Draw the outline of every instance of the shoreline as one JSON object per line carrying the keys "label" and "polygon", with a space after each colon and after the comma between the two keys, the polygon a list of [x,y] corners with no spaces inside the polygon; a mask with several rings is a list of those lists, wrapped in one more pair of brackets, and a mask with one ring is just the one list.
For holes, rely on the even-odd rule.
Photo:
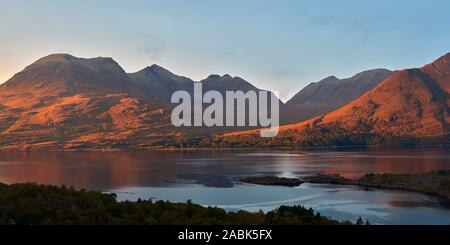
{"label": "shoreline", "polygon": [[136,148],[122,149],[117,149],[107,148],[103,149],[99,148],[66,149],[38,149],[34,148],[26,149],[1,149],[0,147],[0,152],[148,152],[165,151],[169,152],[186,151],[231,151],[260,150],[277,150],[281,151],[292,150],[327,150],[350,149],[394,149],[417,148],[446,148],[450,149],[450,145],[442,144],[425,144],[421,145],[358,145],[336,146],[322,146],[300,147],[234,147],[221,148],[203,147],[185,148],[163,147]]}
{"label": "shoreline", "polygon": [[106,194],[101,192],[82,189],[78,190],[64,186],[41,185],[32,183],[14,184],[9,185],[0,183],[0,195],[3,199],[0,203],[0,225],[7,225],[133,225],[266,225],[353,225],[351,221],[341,221],[330,218],[303,206],[281,206],[274,210],[267,212],[227,211],[218,207],[198,205],[189,200],[184,203],[179,202],[145,200],[129,201],[118,201],[115,193]]}
{"label": "shoreline", "polygon": [[[433,188],[421,186],[408,186],[407,180],[404,183],[398,182],[398,184],[391,184],[371,183],[367,178],[372,178],[389,179],[393,177],[399,179],[408,176],[412,180],[415,178],[429,175],[430,179],[439,172],[445,172],[445,177],[447,182],[450,178],[450,170],[436,170],[421,174],[368,174],[358,179],[353,180],[345,178],[335,174],[320,174],[302,178],[300,179],[306,183],[319,184],[330,184],[339,185],[356,186],[364,188],[370,188],[382,190],[390,190],[412,192],[432,196],[438,198],[442,205],[450,209],[450,193],[447,189],[447,192],[440,187]],[[426,182],[422,185],[428,184]]]}

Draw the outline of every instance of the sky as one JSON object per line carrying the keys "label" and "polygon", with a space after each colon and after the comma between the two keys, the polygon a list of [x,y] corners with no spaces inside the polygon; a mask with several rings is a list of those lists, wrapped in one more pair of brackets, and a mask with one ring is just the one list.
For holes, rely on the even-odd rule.
{"label": "sky", "polygon": [[386,68],[394,70],[421,66],[434,60],[450,51],[450,1],[444,0],[423,1],[405,0],[379,0],[375,1],[345,0],[336,1],[268,0],[141,0],[0,0],[0,84],[39,58],[54,53],[68,53],[78,57],[112,57],[128,72],[135,72],[153,64],[157,64],[179,75],[186,76],[198,81],[212,74],[239,76],[260,88],[279,92],[282,99],[286,100],[311,82],[316,82],[332,74],[343,79],[365,70],[377,68]]}

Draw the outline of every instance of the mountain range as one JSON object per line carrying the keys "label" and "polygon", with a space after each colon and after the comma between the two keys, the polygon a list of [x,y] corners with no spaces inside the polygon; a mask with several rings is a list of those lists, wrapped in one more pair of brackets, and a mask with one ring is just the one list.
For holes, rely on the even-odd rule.
{"label": "mountain range", "polygon": [[168,133],[171,127],[170,118],[171,104],[151,98],[138,88],[120,66],[110,58],[83,59],[64,54],[57,54],[42,58],[15,75],[5,83],[0,86],[0,105],[1,109],[0,118],[0,144],[2,149],[59,149],[112,147],[122,145],[127,145],[131,142],[135,145],[156,140]]}
{"label": "mountain range", "polygon": [[[334,145],[365,144],[405,144],[428,143],[448,144],[450,140],[450,61],[450,52],[430,64],[426,65],[421,68],[407,69],[395,72],[372,89],[350,103],[336,110],[300,123],[282,126],[280,130],[281,138],[290,140],[284,144],[297,145]],[[247,131],[227,134],[229,138],[237,137],[242,140],[247,137],[254,138],[255,131]],[[271,145],[275,142],[265,142]]]}
{"label": "mountain range", "polygon": [[286,106],[295,112],[296,117],[294,121],[303,121],[335,110],[349,103],[375,87],[382,81],[394,73],[386,69],[374,69],[359,73],[350,78],[342,79],[332,76],[326,78],[316,83],[312,83],[310,84],[299,92],[286,103]]}
{"label": "mountain range", "polygon": [[[254,133],[250,128],[210,128],[202,127],[176,128],[171,125],[170,115],[174,105],[170,103],[171,94],[179,89],[192,93],[196,81],[173,73],[157,65],[153,65],[135,73],[127,73],[111,58],[98,58],[84,59],[65,54],[54,54],[37,60],[0,86],[0,149],[95,149],[163,147],[176,145],[188,138],[197,137],[204,138],[225,133],[227,139],[238,137],[242,139]],[[395,137],[440,138],[448,136],[449,122],[450,53],[419,69],[410,69],[393,72],[385,69],[378,69],[362,72],[350,78],[340,79],[332,76],[306,87],[286,103],[280,103],[281,121],[286,125],[281,128],[282,135],[293,131],[300,135],[306,130],[318,129],[339,132],[340,137],[358,134]],[[223,92],[230,90],[261,91],[250,83],[239,77],[212,75],[201,81],[205,91],[212,90]],[[302,141],[297,136],[295,141]]]}

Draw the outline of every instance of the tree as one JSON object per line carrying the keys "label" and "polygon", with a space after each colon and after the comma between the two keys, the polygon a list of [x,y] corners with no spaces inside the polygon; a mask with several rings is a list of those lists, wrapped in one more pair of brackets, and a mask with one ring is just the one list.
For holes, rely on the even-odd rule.
{"label": "tree", "polygon": [[356,222],[356,225],[364,225],[364,221],[363,221],[362,217],[359,217]]}

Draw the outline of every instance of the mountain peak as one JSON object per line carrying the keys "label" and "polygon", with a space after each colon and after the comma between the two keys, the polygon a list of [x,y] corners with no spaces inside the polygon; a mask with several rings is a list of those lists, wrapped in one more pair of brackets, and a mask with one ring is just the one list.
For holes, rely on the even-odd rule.
{"label": "mountain peak", "polygon": [[213,75],[209,75],[205,80],[219,80],[221,81],[235,79],[238,77],[232,77],[231,75],[227,74],[223,75],[223,76],[216,74],[211,74]]}
{"label": "mountain peak", "polygon": [[392,71],[389,70],[384,68],[377,68],[375,69],[367,70],[356,74],[356,75],[353,76],[353,78],[357,78],[364,77],[362,78],[369,76],[380,74],[392,74]]}
{"label": "mountain peak", "polygon": [[65,61],[78,59],[76,57],[69,54],[61,53],[57,54],[51,54],[47,56],[43,57],[39,59],[35,62],[32,64],[43,64],[51,62],[60,62]]}
{"label": "mountain peak", "polygon": [[41,58],[37,60],[34,64],[39,63],[59,62],[70,61],[79,61],[83,60],[88,61],[95,61],[112,62],[117,63],[110,57],[104,57],[86,58],[81,58],[74,56],[70,54],[62,53],[58,53],[54,54],[51,54],[47,56]]}
{"label": "mountain peak", "polygon": [[309,119],[337,109],[349,103],[363,94],[372,89],[381,82],[393,74],[391,71],[383,69],[375,69],[361,72],[349,78],[339,79],[334,76],[330,76],[318,82],[312,83],[310,84],[299,92],[287,102],[287,105],[301,108],[300,112],[295,116],[299,121]]}
{"label": "mountain peak", "polygon": [[433,62],[421,68],[421,70],[428,74],[430,76],[436,81],[437,81],[440,86],[449,93],[450,93],[450,53],[445,54],[447,55],[442,56]]}
{"label": "mountain peak", "polygon": [[333,75],[331,76],[329,76],[325,78],[318,82],[317,83],[327,82],[331,82],[340,80],[340,79]]}
{"label": "mountain peak", "polygon": [[422,69],[428,70],[430,69],[447,70],[447,71],[450,70],[450,53],[448,53],[440,57],[431,63],[424,66]]}
{"label": "mountain peak", "polygon": [[212,74],[208,76],[205,80],[217,80],[221,78],[221,76],[217,74]]}
{"label": "mountain peak", "polygon": [[226,74],[222,76],[220,75],[214,74],[209,76],[205,79],[201,81],[205,87],[205,90],[229,91],[242,91],[246,92],[251,90],[255,91],[259,91],[260,90],[253,85],[243,79],[239,77],[233,77],[230,75]]}
{"label": "mountain peak", "polygon": [[431,65],[441,66],[445,66],[449,68],[450,68],[450,52],[442,56],[430,64],[433,64]]}
{"label": "mountain peak", "polygon": [[159,70],[163,70],[167,71],[168,70],[156,64],[154,64],[148,67],[147,68],[153,71]]}
{"label": "mountain peak", "polygon": [[60,64],[74,64],[83,66],[94,70],[98,69],[102,69],[117,70],[117,69],[122,70],[119,64],[111,58],[109,57],[82,58],[77,57],[69,54],[61,53],[59,54],[52,54],[41,58],[27,67],[26,70],[37,68],[45,66],[50,66]]}
{"label": "mountain peak", "polygon": [[168,70],[156,64],[151,65],[137,72],[138,73],[144,74],[146,76],[174,76],[174,74]]}
{"label": "mountain peak", "polygon": [[40,59],[28,66],[22,71],[16,74],[4,84],[4,88],[18,92],[38,89],[45,92],[57,94],[63,91],[90,91],[94,90],[115,91],[125,91],[124,87],[128,87],[127,82],[128,78],[125,72],[118,63],[111,58],[100,57],[94,58],[79,58],[69,54],[51,54]]}
{"label": "mountain peak", "polygon": [[450,52],[447,53],[440,58],[443,58],[450,59]]}

